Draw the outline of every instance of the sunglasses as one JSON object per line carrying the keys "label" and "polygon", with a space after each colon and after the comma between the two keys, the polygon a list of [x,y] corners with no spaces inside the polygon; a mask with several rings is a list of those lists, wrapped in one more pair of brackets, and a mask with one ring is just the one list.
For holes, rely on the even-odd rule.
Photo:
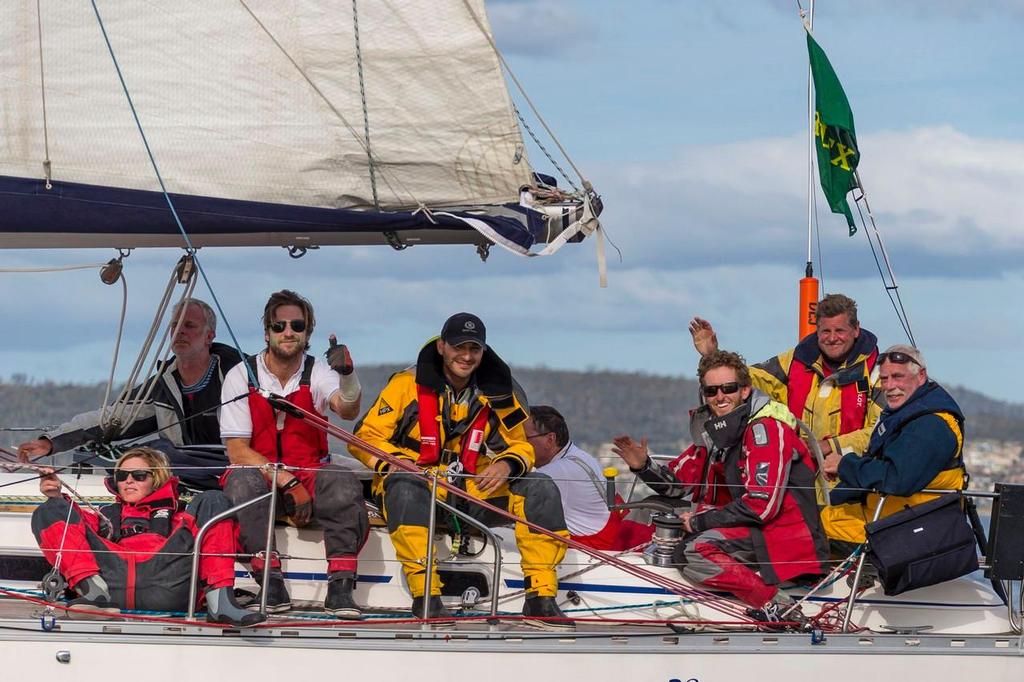
{"label": "sunglasses", "polygon": [[548,431],[550,432],[539,432],[532,435],[528,435],[526,436],[527,440],[531,440],[535,438],[541,437],[547,435],[552,432]]}
{"label": "sunglasses", "polygon": [[880,365],[885,362],[891,362],[897,364],[905,364],[912,363],[920,367],[924,366],[910,355],[906,353],[898,351],[890,351],[892,352],[883,353],[878,356],[877,365]]}
{"label": "sunglasses", "polygon": [[137,482],[143,482],[153,475],[153,472],[149,470],[115,470],[114,477],[117,482],[125,482],[130,477]]}
{"label": "sunglasses", "polygon": [[272,322],[267,326],[272,332],[280,334],[290,325],[291,329],[296,333],[300,333],[304,332],[307,326],[305,320],[299,319],[293,320],[280,320]]}
{"label": "sunglasses", "polygon": [[727,395],[735,394],[740,388],[740,384],[737,382],[729,382],[724,384],[714,385],[707,385],[701,386],[701,391],[704,396],[709,398],[716,396],[719,391]]}

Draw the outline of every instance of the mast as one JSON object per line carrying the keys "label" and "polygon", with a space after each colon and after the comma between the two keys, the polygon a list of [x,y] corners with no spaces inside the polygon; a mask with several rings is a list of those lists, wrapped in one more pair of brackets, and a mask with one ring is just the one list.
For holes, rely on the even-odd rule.
{"label": "mast", "polygon": [[[807,212],[807,252],[805,270],[805,275],[799,283],[798,326],[798,341],[816,330],[816,308],[819,296],[818,280],[814,277],[812,255],[815,185],[816,179],[814,175],[815,146],[815,105],[813,79],[810,63],[808,69],[807,103],[808,107]],[[814,0],[810,0],[805,22],[809,31],[813,29]]]}

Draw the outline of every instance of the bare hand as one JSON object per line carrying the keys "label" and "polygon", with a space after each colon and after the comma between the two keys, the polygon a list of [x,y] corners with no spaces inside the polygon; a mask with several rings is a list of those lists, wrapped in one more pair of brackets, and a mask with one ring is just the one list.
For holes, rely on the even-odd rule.
{"label": "bare hand", "polygon": [[688,327],[692,337],[694,347],[701,356],[705,356],[719,349],[717,336],[710,322],[698,317],[694,317],[690,322]]}
{"label": "bare hand", "polygon": [[842,457],[839,453],[830,453],[824,460],[823,472],[828,478],[833,479],[838,476],[838,467]]}
{"label": "bare hand", "polygon": [[818,441],[818,444],[821,451],[823,457],[826,457],[832,454],[832,444],[830,439],[826,438]]}
{"label": "bare hand", "polygon": [[613,446],[612,451],[622,459],[631,469],[636,470],[643,468],[648,458],[648,439],[644,436],[639,443],[633,441],[631,437],[627,435],[621,435],[613,438]]}
{"label": "bare hand", "polygon": [[476,480],[476,487],[479,492],[486,494],[494,491],[506,482],[511,472],[511,465],[507,462],[499,460],[490,464]]}
{"label": "bare hand", "polygon": [[41,493],[48,498],[53,498],[61,496],[61,482],[52,468],[40,468],[40,480],[39,489]]}
{"label": "bare hand", "polygon": [[51,454],[52,450],[52,442],[44,438],[40,438],[23,443],[18,446],[18,457],[21,462],[28,463],[43,456]]}

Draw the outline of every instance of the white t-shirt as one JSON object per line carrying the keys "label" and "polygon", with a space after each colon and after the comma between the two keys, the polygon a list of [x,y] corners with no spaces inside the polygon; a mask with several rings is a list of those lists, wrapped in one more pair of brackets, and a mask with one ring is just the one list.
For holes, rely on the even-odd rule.
{"label": "white t-shirt", "polygon": [[581,536],[592,535],[602,530],[607,523],[610,515],[605,494],[606,485],[602,469],[594,457],[579,448],[570,441],[549,463],[535,470],[552,478],[560,491],[567,528],[572,535]]}
{"label": "white t-shirt", "polygon": [[[220,438],[251,438],[252,432],[251,415],[247,398],[231,401],[238,395],[248,395],[248,376],[246,363],[242,362],[234,366],[224,377],[221,396],[222,405],[219,410]],[[321,414],[327,415],[331,396],[339,389],[340,375],[329,367],[324,359],[316,358],[310,378],[310,387],[314,405]],[[298,389],[305,361],[283,386],[276,376],[272,374],[266,366],[264,358],[266,350],[257,355],[257,378],[260,388],[285,397]],[[284,412],[278,412],[278,429],[283,428]]]}

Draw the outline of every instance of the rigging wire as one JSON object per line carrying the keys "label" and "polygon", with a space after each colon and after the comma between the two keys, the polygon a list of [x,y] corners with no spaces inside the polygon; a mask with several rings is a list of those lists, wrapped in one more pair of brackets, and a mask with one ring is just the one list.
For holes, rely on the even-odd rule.
{"label": "rigging wire", "polygon": [[[186,246],[185,251],[193,257],[198,271],[201,276],[222,319],[232,341],[239,354],[244,356],[239,343],[208,277],[198,257],[197,250],[187,233],[171,198],[146,135],[106,29],[105,25],[95,0],[90,1],[105,43],[112,60],[118,78],[157,180],[174,221],[183,237]],[[247,371],[251,380],[256,381],[246,363]]]}
{"label": "rigging wire", "polygon": [[549,126],[502,54],[491,35],[486,29],[481,19],[469,4],[468,0],[462,0],[463,5],[489,44],[504,69],[528,105],[531,111],[557,147],[567,162],[573,169],[579,178],[585,190],[590,190],[592,186],[572,159],[558,138]]}
{"label": "rigging wire", "polygon": [[[854,171],[854,177],[861,195],[854,198],[860,220],[872,252],[873,257],[884,287],[899,321],[912,347],[917,347],[907,312],[901,298],[893,269],[869,204],[865,190],[858,171]],[[871,232],[867,229],[870,221]],[[886,268],[883,272],[882,262]],[[877,252],[874,242],[877,242]],[[878,258],[881,253],[881,262]],[[874,232],[874,240],[871,239]]]}

